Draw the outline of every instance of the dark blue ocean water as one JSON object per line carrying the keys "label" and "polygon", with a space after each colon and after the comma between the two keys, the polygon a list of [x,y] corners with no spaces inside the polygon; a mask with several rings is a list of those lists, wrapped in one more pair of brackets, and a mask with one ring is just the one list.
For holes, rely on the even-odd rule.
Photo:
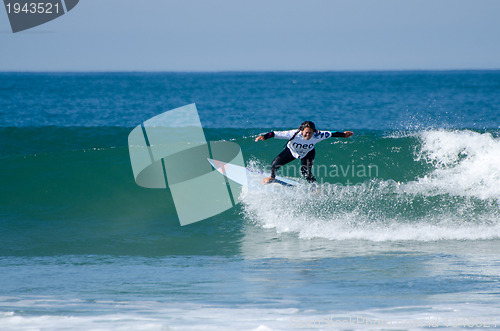
{"label": "dark blue ocean water", "polygon": [[[474,71],[464,72],[171,73],[0,73],[0,284],[0,325],[7,330],[57,329],[232,330],[352,329],[425,329],[436,325],[448,329],[500,325],[500,249],[500,71]],[[332,139],[318,144],[314,170],[321,187],[320,195],[286,188],[270,191],[253,186],[243,192],[236,207],[202,222],[180,227],[170,191],[146,189],[135,184],[127,144],[128,133],[136,126],[157,114],[195,102],[208,141],[230,140],[240,145],[248,167],[264,170],[283,146],[284,141],[253,142],[255,135],[274,129],[295,129],[303,120],[312,120],[323,130],[352,130],[356,134],[350,139]],[[292,168],[282,168],[282,176],[297,177]]]}
{"label": "dark blue ocean water", "polygon": [[0,126],[5,127],[57,126],[100,127],[105,126],[134,127],[145,119],[187,104],[196,103],[203,126],[207,128],[294,128],[306,118],[316,122],[319,127],[382,130],[417,128],[448,128],[499,129],[500,73],[496,71],[446,72],[372,72],[254,73],[6,73],[0,73]]}

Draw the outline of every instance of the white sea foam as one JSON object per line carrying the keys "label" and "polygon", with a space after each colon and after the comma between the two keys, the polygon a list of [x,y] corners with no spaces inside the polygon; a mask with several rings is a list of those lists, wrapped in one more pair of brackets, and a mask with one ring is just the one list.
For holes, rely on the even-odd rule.
{"label": "white sea foam", "polygon": [[[47,330],[145,330],[212,330],[216,331],[249,330],[267,331],[276,330],[286,330],[289,324],[288,319],[300,311],[295,308],[261,308],[254,306],[229,308],[187,303],[168,304],[154,301],[132,301],[128,302],[98,301],[90,303],[79,300],[73,300],[51,299],[51,304],[47,304],[46,299],[25,300],[10,298],[11,308],[17,310],[22,307],[21,312],[8,311],[0,314],[0,329],[7,331],[14,330],[18,331]],[[23,313],[34,309],[37,313]],[[0,304],[5,307],[5,303],[0,297]],[[48,311],[42,314],[38,311]]]}
{"label": "white sea foam", "polygon": [[412,183],[408,187],[424,192],[431,192],[435,194],[446,193],[456,196],[476,197],[480,199],[492,199],[500,202],[500,138],[495,138],[489,133],[482,134],[470,131],[450,131],[441,130],[437,131],[430,131],[421,133],[422,145],[417,157],[418,160],[424,160],[437,168],[429,175],[419,179],[416,183]]}
{"label": "white sea foam", "polygon": [[[214,330],[221,331],[230,330],[267,331],[290,330],[340,330],[344,329],[355,330],[422,330],[439,327],[454,330],[465,328],[495,328],[500,326],[500,309],[493,305],[460,303],[425,306],[404,306],[353,311],[319,311],[312,309],[291,307],[287,308],[230,307],[212,307],[183,303],[167,305],[157,302],[142,302],[95,302],[103,309],[116,311],[112,313],[104,313],[88,311],[84,314],[64,313],[34,315],[10,312],[0,314],[0,324],[5,331],[50,330],[145,330]],[[58,300],[55,308],[65,304],[64,300]],[[29,308],[37,309],[36,300]],[[68,303],[74,304],[74,300]],[[87,309],[93,309],[90,305]]]}

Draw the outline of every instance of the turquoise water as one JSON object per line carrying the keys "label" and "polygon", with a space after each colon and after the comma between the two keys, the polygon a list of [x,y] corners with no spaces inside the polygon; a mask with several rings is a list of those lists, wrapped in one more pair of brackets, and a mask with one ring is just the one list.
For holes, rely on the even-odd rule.
{"label": "turquoise water", "polygon": [[[495,327],[500,324],[500,166],[500,71],[468,72],[265,73],[159,74],[129,73],[79,74],[0,74],[0,207],[0,323],[5,330],[60,329],[214,330],[369,329],[423,329],[438,326],[448,329]],[[248,167],[264,171],[283,146],[282,140],[255,143],[252,138],[271,129],[292,129],[305,120],[315,120],[319,129],[355,131],[351,139],[332,139],[318,144],[314,170],[321,190],[312,193],[306,187],[265,189],[253,184],[243,191],[238,206],[205,221],[180,227],[169,190],[144,189],[135,184],[128,154],[127,137],[132,128],[154,115],[195,101],[208,141],[230,140],[240,144]],[[280,174],[298,179],[297,164],[292,164]]]}

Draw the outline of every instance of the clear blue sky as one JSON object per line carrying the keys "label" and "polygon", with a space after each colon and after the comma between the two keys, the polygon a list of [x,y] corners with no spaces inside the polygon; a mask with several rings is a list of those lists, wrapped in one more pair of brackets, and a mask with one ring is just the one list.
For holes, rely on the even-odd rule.
{"label": "clear blue sky", "polygon": [[59,18],[33,29],[13,34],[9,25],[5,8],[0,8],[0,71],[214,71],[237,70],[385,70],[454,69],[500,69],[500,1],[493,0],[255,0],[82,0],[73,10]]}

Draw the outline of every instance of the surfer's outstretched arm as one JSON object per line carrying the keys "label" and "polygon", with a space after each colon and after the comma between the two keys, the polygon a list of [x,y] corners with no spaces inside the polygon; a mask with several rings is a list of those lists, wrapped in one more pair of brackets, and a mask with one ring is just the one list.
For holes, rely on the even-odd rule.
{"label": "surfer's outstretched arm", "polygon": [[260,140],[266,140],[274,137],[275,135],[273,131],[272,131],[270,132],[269,132],[263,135],[259,136],[255,139],[256,142]]}
{"label": "surfer's outstretched arm", "polygon": [[334,137],[339,137],[346,138],[351,137],[354,133],[351,131],[338,132],[340,131],[336,132],[331,132],[333,138]]}
{"label": "surfer's outstretched arm", "polygon": [[[295,137],[297,132],[295,130],[291,130],[289,131],[279,131],[275,133],[274,131],[269,132],[263,135],[256,137],[255,142],[262,140],[263,141],[275,137],[281,139],[290,139],[291,137]],[[330,133],[330,137],[336,137],[347,138],[351,137],[354,133],[351,131],[338,131],[336,132],[329,132]],[[329,131],[316,131],[319,132],[327,132]],[[328,137],[328,135],[324,137]]]}

